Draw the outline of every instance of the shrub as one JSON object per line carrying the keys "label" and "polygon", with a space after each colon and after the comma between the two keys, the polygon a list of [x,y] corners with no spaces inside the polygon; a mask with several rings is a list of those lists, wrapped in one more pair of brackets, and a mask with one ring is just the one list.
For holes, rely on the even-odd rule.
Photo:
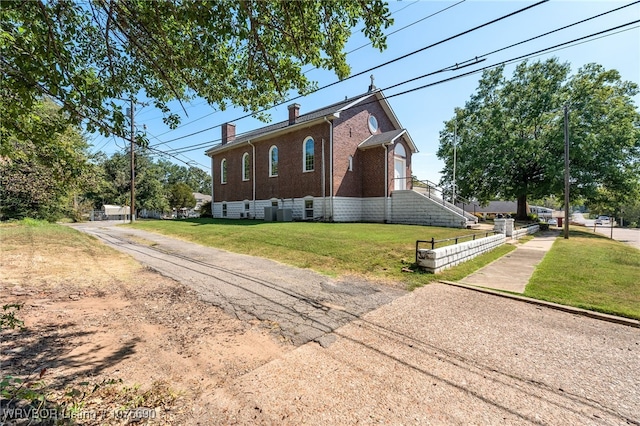
{"label": "shrub", "polygon": [[211,218],[213,217],[212,212],[212,202],[210,201],[202,204],[200,208],[200,217],[205,218]]}

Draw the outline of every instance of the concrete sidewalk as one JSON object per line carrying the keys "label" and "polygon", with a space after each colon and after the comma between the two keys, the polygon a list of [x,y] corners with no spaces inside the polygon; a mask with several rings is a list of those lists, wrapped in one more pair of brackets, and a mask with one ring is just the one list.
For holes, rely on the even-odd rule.
{"label": "concrete sidewalk", "polygon": [[463,279],[459,282],[465,284],[519,293],[524,293],[525,288],[531,277],[536,267],[542,260],[560,234],[556,231],[548,231],[536,236],[531,240],[523,244],[518,244],[516,250],[513,251]]}

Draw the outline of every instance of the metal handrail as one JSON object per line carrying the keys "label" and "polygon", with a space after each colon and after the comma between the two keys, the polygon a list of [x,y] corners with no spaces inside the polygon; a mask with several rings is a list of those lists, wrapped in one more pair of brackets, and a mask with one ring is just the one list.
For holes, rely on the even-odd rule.
{"label": "metal handrail", "polygon": [[454,245],[458,244],[458,240],[465,238],[472,237],[471,241],[475,241],[477,235],[484,235],[485,238],[489,236],[489,234],[497,234],[501,232],[494,230],[490,230],[492,231],[487,231],[483,233],[477,233],[454,237],[445,239],[435,240],[432,236],[432,240],[416,240],[416,245],[415,254],[416,264],[418,261],[418,252],[420,243],[431,243],[431,250],[435,249],[435,244],[438,243],[450,241],[455,241]]}
{"label": "metal handrail", "polygon": [[[427,189],[427,197],[433,199],[432,194],[432,189],[434,193],[441,193],[440,197],[434,197],[441,201],[443,206],[447,206],[448,203],[454,210],[462,212],[463,216],[467,214],[472,215],[471,213],[466,211],[465,208],[466,205],[478,205],[478,203],[469,200],[463,197],[456,195],[452,202],[447,202],[444,198],[443,191],[444,189],[438,185],[428,180],[416,180],[412,182],[417,182],[421,183],[425,185]],[[455,205],[456,200],[461,200],[462,208]],[[415,190],[415,184],[414,187]]]}

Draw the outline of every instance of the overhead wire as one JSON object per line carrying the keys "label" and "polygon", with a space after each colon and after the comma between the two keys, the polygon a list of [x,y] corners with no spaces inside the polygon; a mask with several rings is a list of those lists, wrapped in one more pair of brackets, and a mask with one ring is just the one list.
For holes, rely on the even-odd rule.
{"label": "overhead wire", "polygon": [[[629,4],[591,17],[544,33],[509,45],[504,47],[472,58],[438,70],[421,75],[384,88],[383,90],[391,89],[408,83],[420,79],[434,75],[446,71],[454,71],[464,67],[471,66],[483,61],[487,57],[497,52],[506,50],[513,47],[538,39],[542,37],[588,21],[619,10],[625,7],[640,3],[640,0]],[[213,143],[220,141],[220,138],[208,141],[169,150],[166,151],[180,153],[189,152],[209,146]],[[614,29],[605,30],[606,33],[615,30]],[[595,33],[584,38],[593,37]],[[573,40],[567,43],[573,43],[577,40]],[[623,24],[625,26],[631,24]]]}
{"label": "overhead wire", "polygon": [[[383,63],[351,75],[344,79],[335,81],[319,88],[306,95],[299,95],[269,107],[241,116],[234,121],[250,117],[258,113],[264,112],[270,109],[287,103],[335,85],[367,73],[379,68],[383,67],[434,47],[493,24],[548,2],[550,0],[542,0],[535,3],[474,27],[408,53]],[[162,143],[169,143],[190,137],[221,126],[221,123],[195,132],[168,140]]]}
{"label": "overhead wire", "polygon": [[[401,28],[391,32],[386,36],[390,36],[403,30],[441,12],[462,3],[467,0],[462,0],[451,6],[446,7],[426,17],[413,22]],[[220,112],[219,110],[214,110],[214,111],[206,114],[200,117],[180,125],[173,129],[168,130],[158,135],[159,137],[165,135],[185,126],[189,125]],[[391,13],[393,15],[404,10],[409,7],[419,3],[420,0],[416,0]],[[346,53],[347,55],[364,47],[371,44],[371,42]],[[196,107],[204,104],[208,101],[204,100],[192,106]],[[314,67],[303,72],[306,73],[318,68],[318,67]],[[154,120],[159,118],[163,118],[163,116],[158,116],[149,120]],[[363,28],[360,28],[354,31],[359,31]],[[272,108],[278,105],[274,105]]]}
{"label": "overhead wire", "polygon": [[[614,27],[561,43],[523,55],[506,60],[471,71],[414,88],[390,95],[384,95],[388,99],[403,95],[416,91],[421,90],[440,84],[479,73],[492,68],[517,62],[544,54],[574,46],[617,34],[629,30],[640,27],[638,26],[621,30],[610,34],[606,34],[640,22],[640,20],[632,21],[631,22]],[[405,81],[386,87],[380,90],[388,90],[408,83],[412,81],[439,73],[447,69],[445,68]],[[176,149],[174,154],[193,151],[201,147]],[[358,106],[366,105],[378,101],[370,101],[372,102],[359,103]]]}

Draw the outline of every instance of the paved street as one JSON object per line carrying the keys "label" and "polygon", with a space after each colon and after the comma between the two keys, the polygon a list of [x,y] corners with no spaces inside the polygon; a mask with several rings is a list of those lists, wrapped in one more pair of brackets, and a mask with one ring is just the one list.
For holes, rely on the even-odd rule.
{"label": "paved street", "polygon": [[588,228],[594,230],[600,234],[616,240],[630,245],[636,248],[640,249],[640,229],[636,228],[636,229],[613,227],[613,229],[608,225],[594,225],[595,220],[591,219],[585,219],[581,213],[574,213],[572,216],[572,220],[583,224]]}

